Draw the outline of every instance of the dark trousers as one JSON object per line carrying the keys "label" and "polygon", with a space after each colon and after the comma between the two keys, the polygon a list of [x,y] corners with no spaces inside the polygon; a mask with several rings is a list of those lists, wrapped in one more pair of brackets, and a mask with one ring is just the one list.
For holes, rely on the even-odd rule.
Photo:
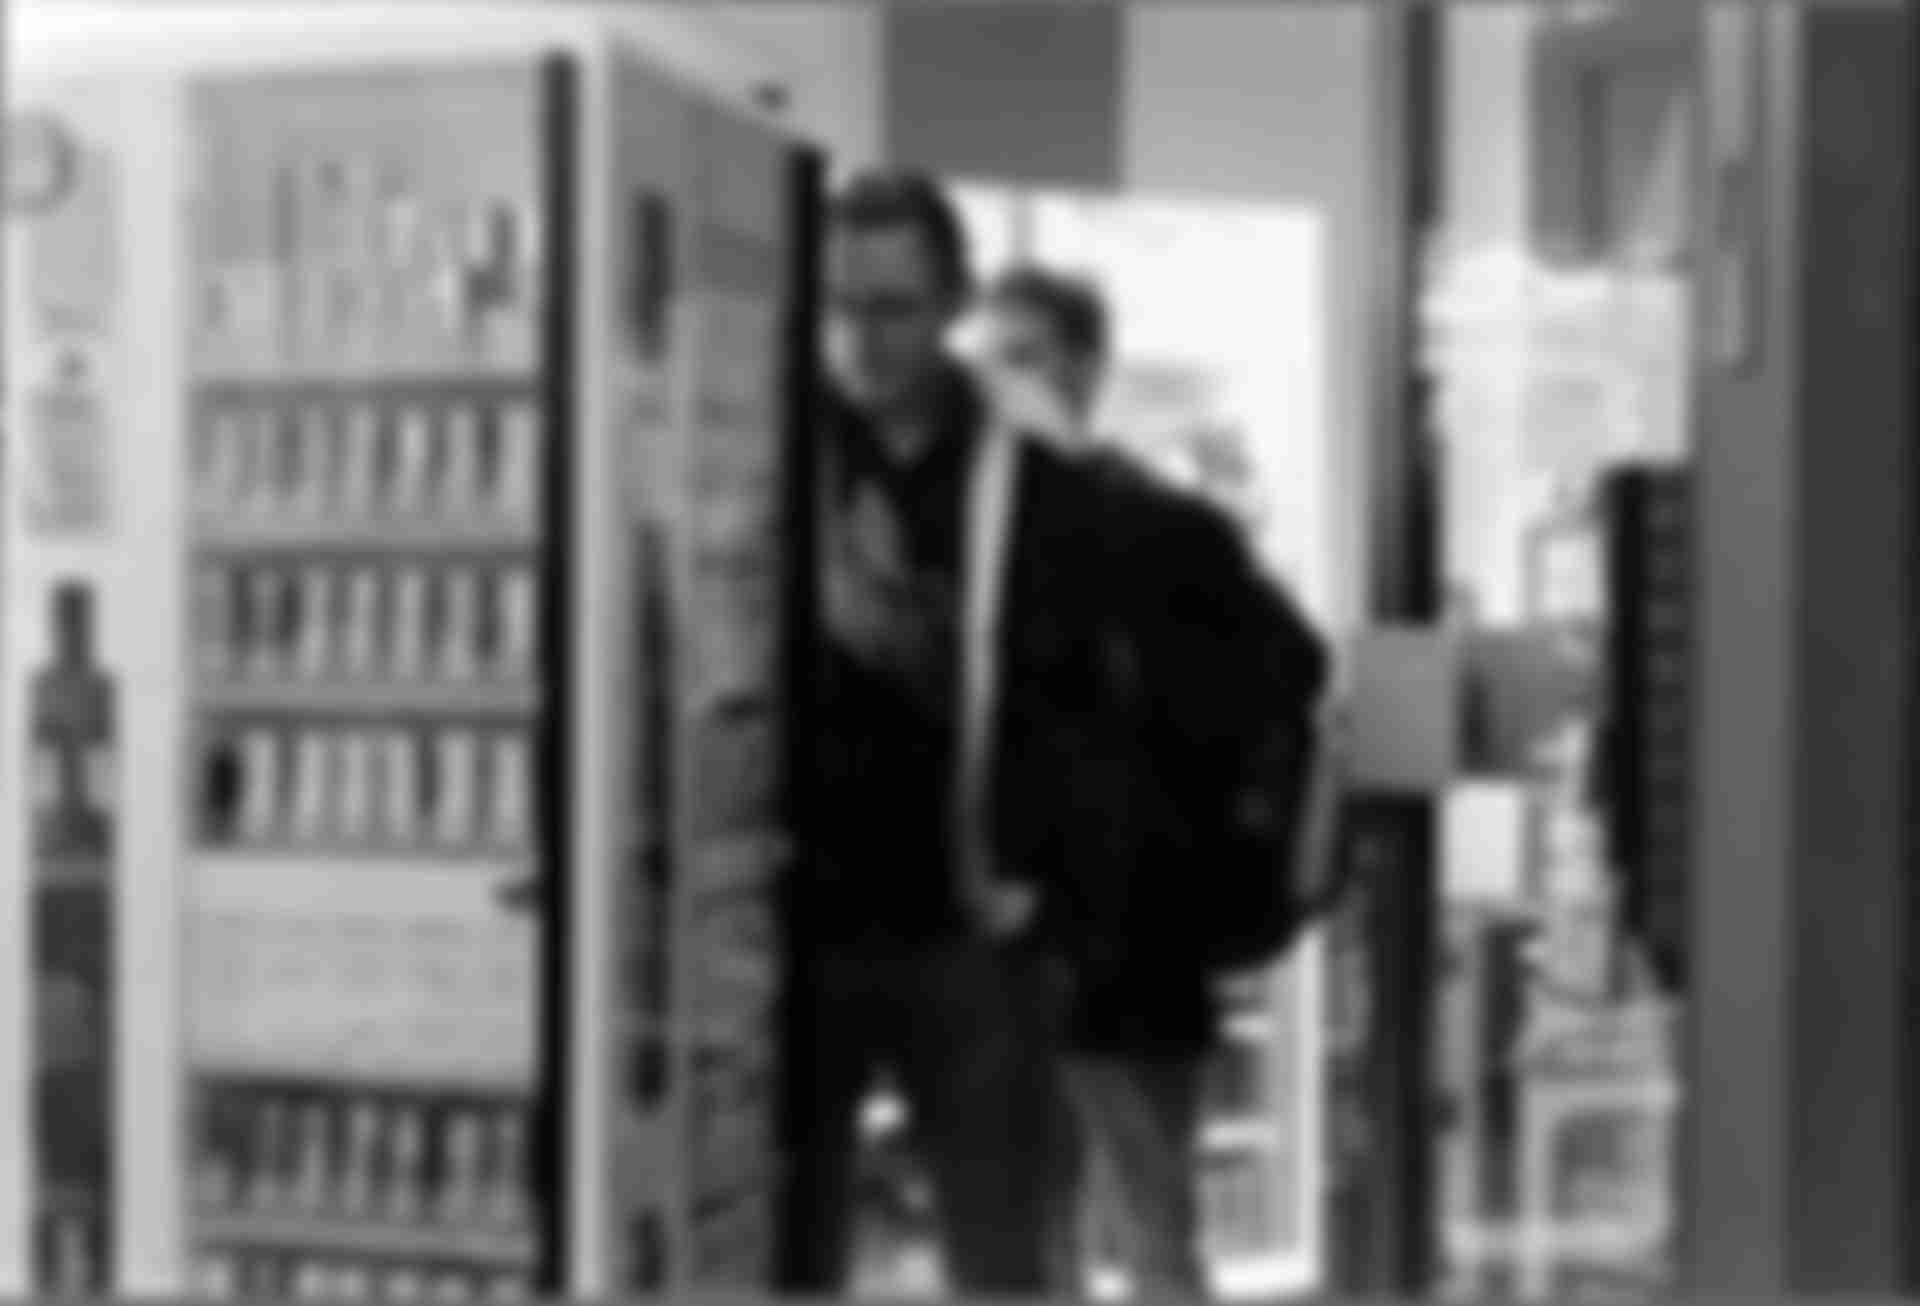
{"label": "dark trousers", "polygon": [[853,1248],[858,1108],[880,1071],[890,1071],[903,1091],[935,1190],[951,1287],[966,1294],[1040,1294],[1049,1290],[1049,1200],[1059,1181],[1050,1173],[1061,1098],[1056,1053],[1065,988],[1057,965],[1033,955],[973,941],[955,941],[904,952],[845,952],[808,962],[797,977],[803,1020],[792,1064],[798,1110],[790,1189],[792,1290],[827,1295],[845,1290]]}

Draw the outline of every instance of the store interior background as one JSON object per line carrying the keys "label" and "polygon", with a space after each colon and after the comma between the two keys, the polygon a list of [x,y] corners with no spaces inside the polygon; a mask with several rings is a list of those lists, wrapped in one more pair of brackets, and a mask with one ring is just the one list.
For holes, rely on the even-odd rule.
{"label": "store interior background", "polygon": [[[1099,272],[1118,302],[1122,370],[1176,363],[1236,378],[1197,425],[1229,428],[1273,524],[1262,551],[1348,648],[1350,692],[1400,682],[1438,642],[1367,640],[1379,625],[1523,630],[1574,641],[1596,686],[1605,602],[1591,494],[1604,464],[1713,469],[1702,519],[1721,560],[1691,573],[1716,593],[1709,643],[1795,639],[1795,600],[1742,588],[1732,554],[1787,565],[1837,527],[1845,480],[1907,463],[1879,446],[1827,480],[1800,536],[1773,521],[1801,436],[1760,420],[1774,464],[1703,431],[1703,410],[1766,412],[1765,385],[1802,397],[1803,421],[1846,390],[1808,353],[1814,319],[1747,343],[1763,360],[1736,383],[1703,382],[1731,329],[1702,297],[1706,105],[1741,101],[1759,150],[1812,150],[1783,123],[1812,82],[1816,41],[1788,33],[1761,43],[1771,99],[1749,101],[1714,80],[1697,32],[1648,6],[1496,3],[1439,7],[1424,90],[1440,108],[1425,161],[1409,169],[1405,17],[1373,4],[862,4],[812,0],[582,7],[107,5],[36,0],[11,7],[6,52],[9,101],[64,80],[109,78],[165,59],[232,71],[435,51],[451,59],[539,45],[583,22],[607,29],[750,118],[819,145],[834,177],[882,161],[928,168],[957,186],[985,261],[1032,253]],[[1723,1132],[1689,1144],[1679,1114],[1706,1061],[1641,939],[1627,937],[1599,826],[1569,771],[1438,763],[1409,759],[1392,801],[1423,804],[1438,913],[1424,982],[1362,958],[1339,935],[1312,938],[1240,1008],[1229,1042],[1251,1067],[1196,1158],[1218,1286],[1240,1298],[1347,1288],[1540,1298],[1585,1292],[1647,1299],[1684,1282],[1682,1233],[1710,1228],[1726,1287],[1793,1288],[1824,1264],[1831,1282],[1881,1287],[1912,1238],[1897,1231],[1912,1186],[1877,1175],[1862,1234],[1843,1235],[1784,1198],[1816,1133],[1867,1101],[1845,1155],[1869,1157],[1913,1133],[1903,1055],[1845,1046],[1826,1090],[1796,1069],[1822,1024],[1856,1003],[1894,1027],[1893,981],[1911,944],[1883,939],[1818,992],[1772,981],[1748,1017],[1731,991],[1758,981],[1772,945],[1735,942],[1719,909],[1743,898],[1805,966],[1837,955],[1782,921],[1795,892],[1791,854],[1694,840],[1699,859],[1751,869],[1695,897],[1690,938],[1718,981],[1689,1019],[1722,1031],[1712,1083],[1732,1094]],[[1822,738],[1806,706],[1786,710],[1767,735],[1750,710],[1815,665],[1804,652],[1696,705],[1699,802],[1717,811],[1810,810],[1788,756],[1889,759],[1900,750],[1856,710]],[[882,1095],[869,1114],[874,1179],[862,1292],[937,1292],[923,1193],[897,1146],[905,1124]],[[179,1086],[147,1075],[179,1033],[161,984],[118,1086],[123,1187],[165,1196],[181,1162]],[[1383,611],[1407,520],[1409,372],[1426,373],[1438,512],[1439,612]],[[1827,211],[1807,197],[1795,218],[1756,229],[1774,266],[1740,294],[1792,316],[1838,228],[1805,226]],[[1850,814],[1890,842],[1901,803],[1850,772],[1884,806],[1829,804],[1774,840],[1840,857],[1861,902],[1902,902],[1875,854],[1818,842]],[[122,1288],[170,1292],[189,1288],[176,1214],[140,1211],[118,1236]],[[25,1098],[1,1075],[0,1227],[27,1227]],[[1355,1008],[1420,1022],[1383,1087],[1349,1047]],[[1564,109],[1585,66],[1558,48],[1629,50],[1598,111]],[[1381,1101],[1428,1123],[1419,1179],[1392,1175]],[[1424,167],[1438,178],[1438,217],[1409,232],[1409,176]],[[1761,183],[1814,197],[1811,155],[1784,153]],[[1819,564],[1900,584],[1900,565],[1832,548]],[[164,974],[171,944],[127,936],[126,972]],[[1191,435],[1192,414],[1131,416],[1146,443]],[[1876,133],[1861,152],[1910,187],[1894,159],[1911,126]],[[1373,1198],[1345,1205],[1353,1148],[1372,1152]],[[29,1285],[27,1254],[0,1236],[0,1291]],[[123,267],[132,284],[168,252],[135,230]],[[1746,1236],[1802,1248],[1742,1270],[1732,1249]],[[1907,114],[1911,79],[1883,69],[1862,83]],[[1382,1185],[1426,1207],[1383,1235]],[[5,1003],[0,1047],[23,1047],[26,1009]],[[130,913],[167,889],[152,875],[121,890]],[[1861,390],[1894,407],[1911,402],[1876,371]],[[9,637],[8,654],[37,667],[46,649]],[[1883,543],[1908,520],[1878,498]],[[1387,1269],[1346,1266],[1368,1238]],[[1837,622],[1864,647],[1875,616]],[[1770,1097],[1740,1078],[1792,1084]],[[1910,431],[1910,405],[1882,425]],[[1828,1185],[1857,1183],[1831,1161]]]}

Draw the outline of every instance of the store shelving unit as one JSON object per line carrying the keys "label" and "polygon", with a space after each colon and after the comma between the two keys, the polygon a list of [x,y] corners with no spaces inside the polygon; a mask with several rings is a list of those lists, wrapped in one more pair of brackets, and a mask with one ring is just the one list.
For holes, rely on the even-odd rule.
{"label": "store shelving unit", "polygon": [[[83,117],[121,170],[129,216],[111,231],[138,274],[122,300],[124,331],[148,365],[118,380],[140,435],[112,446],[119,506],[92,558],[109,671],[125,671],[124,776],[139,883],[117,895],[145,967],[108,985],[126,1007],[105,1137],[129,1146],[89,1236],[107,1245],[79,1290],[445,1302],[762,1284],[771,1273],[780,949],[772,898],[788,853],[783,658],[791,635],[786,470],[796,439],[793,360],[811,353],[789,310],[811,273],[795,224],[812,203],[812,155],[757,115],[652,57],[617,16],[478,15],[455,31],[443,16],[378,24],[272,16],[242,54],[176,47],[161,16],[112,63],[114,79],[39,85],[48,112]],[[42,606],[64,566],[9,516],[8,552]],[[28,1258],[0,1228],[0,1287]],[[14,840],[32,823],[15,807],[1,827]]]}

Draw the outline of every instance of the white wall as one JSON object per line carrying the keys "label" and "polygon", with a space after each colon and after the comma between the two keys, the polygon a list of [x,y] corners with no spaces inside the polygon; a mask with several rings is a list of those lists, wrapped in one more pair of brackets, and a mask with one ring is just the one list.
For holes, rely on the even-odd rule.
{"label": "white wall", "polygon": [[1532,47],[1539,25],[1538,9],[1529,3],[1480,4],[1449,11],[1443,29],[1442,82],[1445,105],[1443,157],[1447,181],[1448,229],[1459,240],[1476,244],[1525,240],[1532,217],[1531,98]]}
{"label": "white wall", "polygon": [[882,148],[882,9],[861,0],[711,0],[700,8],[699,20],[777,69],[790,94],[786,118],[798,132],[827,148],[837,169],[868,166],[878,162]]}
{"label": "white wall", "polygon": [[[796,96],[812,104],[815,60],[790,58],[792,41],[760,41],[688,6],[638,1],[612,5],[579,2],[491,4],[464,0],[422,0],[399,9],[373,1],[281,4],[245,10],[219,0],[184,0],[146,8],[116,0],[15,0],[6,51],[7,71],[15,76],[55,64],[80,77],[119,64],[147,62],[161,53],[190,48],[204,62],[227,65],[306,58],[299,40],[307,31],[324,31],[326,52],[346,59],[392,47],[410,55],[436,48],[452,58],[521,49],[529,42],[556,39],[570,47],[585,47],[598,34],[622,37],[666,67],[728,101],[749,106],[762,83],[796,82]],[[822,109],[819,120],[836,133],[847,111]],[[791,9],[833,11],[833,5],[795,5]],[[449,42],[448,32],[461,32],[463,39]]]}
{"label": "white wall", "polygon": [[1220,3],[1182,3],[1131,9],[1124,70],[1123,173],[1128,189],[1197,197],[1213,196],[1299,205],[1313,211],[1328,225],[1325,344],[1332,551],[1337,584],[1331,609],[1341,626],[1358,618],[1366,571],[1365,487],[1373,386],[1391,383],[1375,364],[1370,320],[1377,213],[1372,194],[1380,115],[1376,73],[1380,22],[1372,5],[1262,6]]}

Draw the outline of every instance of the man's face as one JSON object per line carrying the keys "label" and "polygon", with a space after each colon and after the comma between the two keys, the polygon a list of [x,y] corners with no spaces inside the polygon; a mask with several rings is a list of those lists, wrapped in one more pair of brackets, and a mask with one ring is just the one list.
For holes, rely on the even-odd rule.
{"label": "man's face", "polygon": [[952,288],[944,285],[923,235],[909,223],[871,228],[839,227],[829,234],[824,262],[828,365],[845,398],[864,411],[882,412],[902,406],[918,395],[942,367],[944,342],[957,306]]}
{"label": "man's face", "polygon": [[1016,302],[1001,302],[989,306],[984,316],[984,356],[989,367],[1020,384],[1038,386],[1065,410],[1075,425],[1086,422],[1099,383],[1098,363],[1069,347],[1053,320],[1039,308]]}

